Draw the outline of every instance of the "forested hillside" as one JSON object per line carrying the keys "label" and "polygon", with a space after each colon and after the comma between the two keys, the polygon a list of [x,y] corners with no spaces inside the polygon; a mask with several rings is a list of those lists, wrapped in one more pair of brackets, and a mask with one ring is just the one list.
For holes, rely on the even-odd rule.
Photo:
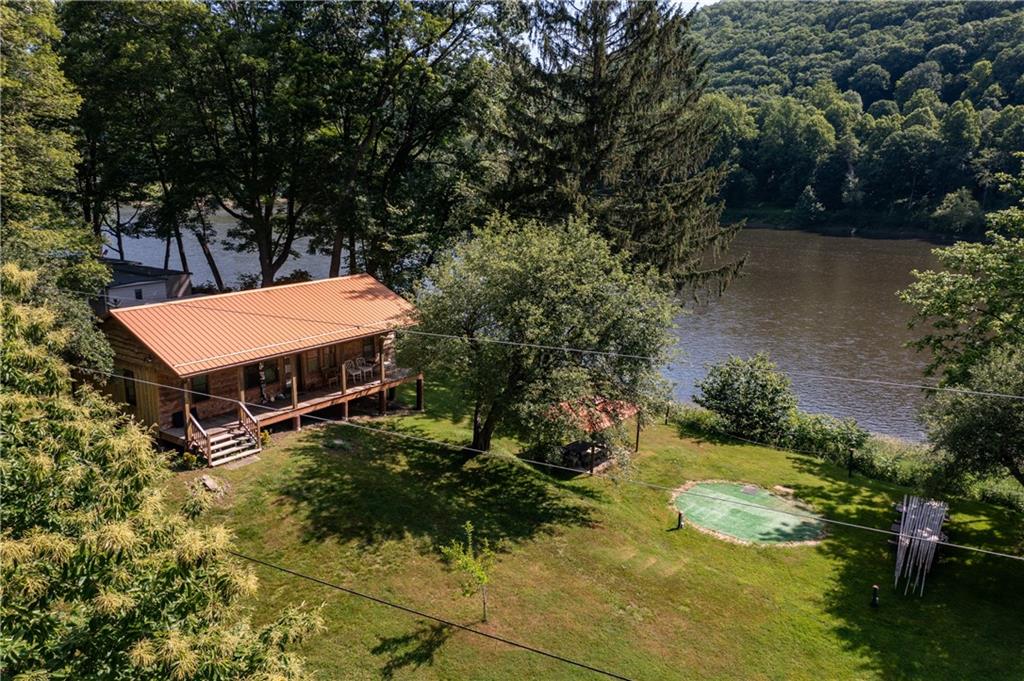
{"label": "forested hillside", "polygon": [[994,179],[999,172],[1016,173],[1021,161],[1013,152],[1024,149],[1024,2],[813,2],[725,2],[702,9],[693,20],[708,59],[711,94],[704,105],[724,128],[717,159],[733,165],[725,195],[730,209],[795,209],[797,219],[808,223],[880,221],[957,233],[979,231],[983,212],[1006,205]]}

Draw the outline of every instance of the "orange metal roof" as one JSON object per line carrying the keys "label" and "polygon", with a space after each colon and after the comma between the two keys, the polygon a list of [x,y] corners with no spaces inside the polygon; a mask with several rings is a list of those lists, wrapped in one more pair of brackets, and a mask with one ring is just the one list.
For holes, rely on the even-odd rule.
{"label": "orange metal roof", "polygon": [[414,307],[370,275],[356,274],[342,277],[111,310],[111,315],[122,324],[161,361],[182,377],[288,354],[412,324]]}

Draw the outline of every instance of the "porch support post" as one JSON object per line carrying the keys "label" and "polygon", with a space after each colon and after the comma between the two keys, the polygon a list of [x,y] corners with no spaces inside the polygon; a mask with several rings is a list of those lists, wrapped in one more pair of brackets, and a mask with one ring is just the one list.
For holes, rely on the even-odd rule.
{"label": "porch support post", "polygon": [[382,334],[381,336],[378,336],[379,342],[378,344],[379,348],[378,357],[379,369],[379,373],[381,384],[385,383],[385,373],[384,350],[384,338]]}
{"label": "porch support post", "polygon": [[186,450],[191,440],[192,435],[191,412],[192,401],[191,396],[191,379],[186,379],[182,381],[184,406],[184,429]]}
{"label": "porch support post", "polygon": [[416,411],[424,411],[424,378],[421,376],[416,379]]}
{"label": "porch support post", "polygon": [[382,415],[386,414],[387,400],[386,390],[382,388],[379,392],[378,405],[379,413]]}
{"label": "porch support post", "polygon": [[349,403],[350,402],[346,401],[342,403],[343,409],[343,419],[347,421],[349,418]]}
{"label": "porch support post", "polygon": [[295,409],[298,407],[298,367],[299,355],[297,354],[289,356],[291,380],[291,396],[292,408]]}
{"label": "porch support post", "polygon": [[347,392],[347,373],[345,369],[344,363],[338,357],[337,366],[338,370],[340,374],[340,388],[343,395]]}
{"label": "porch support post", "polygon": [[236,370],[236,384],[238,395],[238,399],[239,403],[237,411],[240,420],[241,418],[242,407],[245,402],[244,366],[239,366]]}

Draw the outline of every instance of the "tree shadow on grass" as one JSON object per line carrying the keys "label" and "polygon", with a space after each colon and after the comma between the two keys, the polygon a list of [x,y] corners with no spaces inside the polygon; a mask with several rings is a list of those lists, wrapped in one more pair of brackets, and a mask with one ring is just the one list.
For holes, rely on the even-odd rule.
{"label": "tree shadow on grass", "polygon": [[392,679],[398,670],[406,668],[417,670],[423,665],[432,666],[436,652],[455,634],[455,628],[439,623],[424,623],[412,632],[403,635],[391,637],[381,637],[378,644],[370,651],[375,655],[385,655],[389,656],[381,670],[382,679]]}
{"label": "tree shadow on grass", "polygon": [[[824,593],[825,609],[838,620],[833,632],[843,647],[864,657],[867,670],[883,679],[951,678],[1024,679],[1024,619],[1020,615],[1020,594],[1024,593],[1024,567],[1019,562],[948,547],[940,547],[938,557],[926,580],[924,594],[904,594],[904,581],[894,588],[895,553],[889,542],[891,535],[834,525],[817,549],[837,565],[834,580]],[[908,492],[904,488],[855,475],[851,480],[836,467],[816,459],[792,455],[793,466],[824,481],[819,485],[790,484],[798,498],[811,503],[817,513],[835,519],[887,530],[898,515],[892,505]],[[1013,530],[1022,519],[1011,511],[950,499],[954,514],[959,507],[972,514],[985,513],[987,523],[954,519],[944,527],[953,543],[1003,549],[1012,546]],[[877,610],[870,607],[871,589],[879,584],[882,604]]]}
{"label": "tree shadow on grass", "polygon": [[[844,648],[862,655],[871,671],[884,679],[1024,679],[1024,621],[1020,616],[1019,594],[1024,593],[1024,570],[1008,560],[965,553],[954,549],[942,550],[926,582],[923,597],[918,593],[904,595],[904,582],[893,588],[895,558],[886,536],[836,528],[819,549],[838,563],[838,574],[824,597],[826,610],[839,620],[833,631]],[[871,586],[879,584],[882,604],[877,610],[870,607]]]}
{"label": "tree shadow on grass", "polygon": [[[472,520],[478,537],[497,544],[522,541],[562,525],[588,526],[594,524],[592,503],[600,494],[586,488],[561,483],[533,470],[512,458],[480,455],[468,459],[463,453],[432,444],[337,425],[307,433],[288,454],[300,460],[294,474],[280,484],[279,491],[303,518],[306,540],[354,542],[367,549],[384,541],[412,538],[422,552],[434,552],[438,547],[464,535],[462,525]],[[405,423],[379,422],[367,427],[395,430],[406,436],[428,437],[425,433]],[[333,446],[334,440],[343,440],[344,446]]]}

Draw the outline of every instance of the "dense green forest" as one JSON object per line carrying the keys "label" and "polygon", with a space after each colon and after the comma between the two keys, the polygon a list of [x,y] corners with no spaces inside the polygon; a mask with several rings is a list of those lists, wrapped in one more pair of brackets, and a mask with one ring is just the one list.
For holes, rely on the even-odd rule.
{"label": "dense green forest", "polygon": [[709,95],[704,104],[723,130],[715,158],[733,164],[725,190],[728,206],[757,216],[756,208],[791,209],[802,222],[899,225],[956,233],[979,232],[984,212],[1006,206],[1010,198],[998,190],[996,174],[1019,172],[1021,160],[1012,153],[1024,149],[1024,4],[1017,2],[725,2],[702,8],[693,19],[708,60]]}

